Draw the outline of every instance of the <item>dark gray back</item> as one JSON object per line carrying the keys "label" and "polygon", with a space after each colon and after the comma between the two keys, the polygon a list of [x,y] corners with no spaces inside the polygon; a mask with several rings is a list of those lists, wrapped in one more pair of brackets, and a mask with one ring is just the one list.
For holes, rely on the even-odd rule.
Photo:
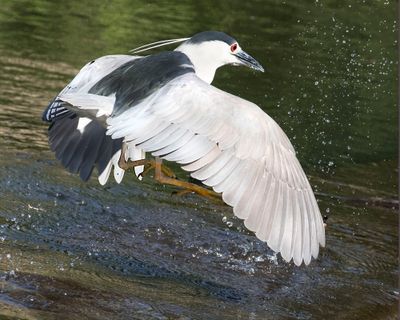
{"label": "dark gray back", "polygon": [[181,75],[194,72],[194,68],[188,57],[184,53],[172,51],[173,52],[164,52],[127,62],[103,78],[90,89],[89,93],[107,96],[116,93],[116,100],[112,116],[118,115],[137,104],[170,81]]}

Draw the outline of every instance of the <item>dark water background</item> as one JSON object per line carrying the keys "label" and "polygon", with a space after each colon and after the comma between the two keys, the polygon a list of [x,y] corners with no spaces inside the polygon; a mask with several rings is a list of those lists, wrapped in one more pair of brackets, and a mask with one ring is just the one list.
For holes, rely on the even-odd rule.
{"label": "dark water background", "polygon": [[[398,285],[397,176],[396,39],[396,2],[391,0],[239,1],[139,1],[129,0],[99,1],[1,0],[0,17],[0,319],[395,319],[397,315]],[[107,54],[123,53],[142,44],[162,39],[189,36],[202,30],[221,30],[231,35],[267,69],[264,75],[240,68],[225,67],[218,71],[214,84],[225,90],[257,103],[284,128],[294,145],[316,192],[322,214],[328,215],[327,246],[309,267],[286,264],[245,228],[228,207],[196,196],[171,196],[173,189],[159,185],[147,177],[140,183],[129,173],[120,186],[113,182],[102,188],[94,177],[86,184],[64,171],[48,148],[45,125],[40,119],[43,108],[88,60]]]}

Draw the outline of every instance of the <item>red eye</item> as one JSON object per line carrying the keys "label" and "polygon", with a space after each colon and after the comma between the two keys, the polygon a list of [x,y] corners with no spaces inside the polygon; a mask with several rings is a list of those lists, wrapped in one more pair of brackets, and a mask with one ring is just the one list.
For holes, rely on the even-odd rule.
{"label": "red eye", "polygon": [[230,49],[232,53],[236,51],[237,47],[237,43],[235,43],[231,45]]}

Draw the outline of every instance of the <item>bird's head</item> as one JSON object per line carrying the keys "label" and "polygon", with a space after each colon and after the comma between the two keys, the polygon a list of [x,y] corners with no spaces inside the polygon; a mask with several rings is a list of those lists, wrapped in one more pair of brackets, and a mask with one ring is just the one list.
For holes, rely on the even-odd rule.
{"label": "bird's head", "polygon": [[242,49],[236,40],[222,32],[210,31],[205,31],[197,34],[188,39],[177,48],[175,50],[186,54],[193,64],[197,75],[203,80],[209,83],[211,83],[214,77],[216,69],[225,65],[243,65],[258,71],[264,71],[263,67],[252,57],[244,51]]}

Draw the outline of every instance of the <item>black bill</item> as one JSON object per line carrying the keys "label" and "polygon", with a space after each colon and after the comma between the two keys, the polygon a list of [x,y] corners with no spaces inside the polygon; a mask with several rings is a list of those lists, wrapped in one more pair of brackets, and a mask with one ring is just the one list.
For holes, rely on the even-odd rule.
{"label": "black bill", "polygon": [[244,51],[242,50],[235,54],[235,55],[240,61],[242,65],[244,65],[258,71],[264,72],[264,68],[262,67],[260,63],[251,56]]}

